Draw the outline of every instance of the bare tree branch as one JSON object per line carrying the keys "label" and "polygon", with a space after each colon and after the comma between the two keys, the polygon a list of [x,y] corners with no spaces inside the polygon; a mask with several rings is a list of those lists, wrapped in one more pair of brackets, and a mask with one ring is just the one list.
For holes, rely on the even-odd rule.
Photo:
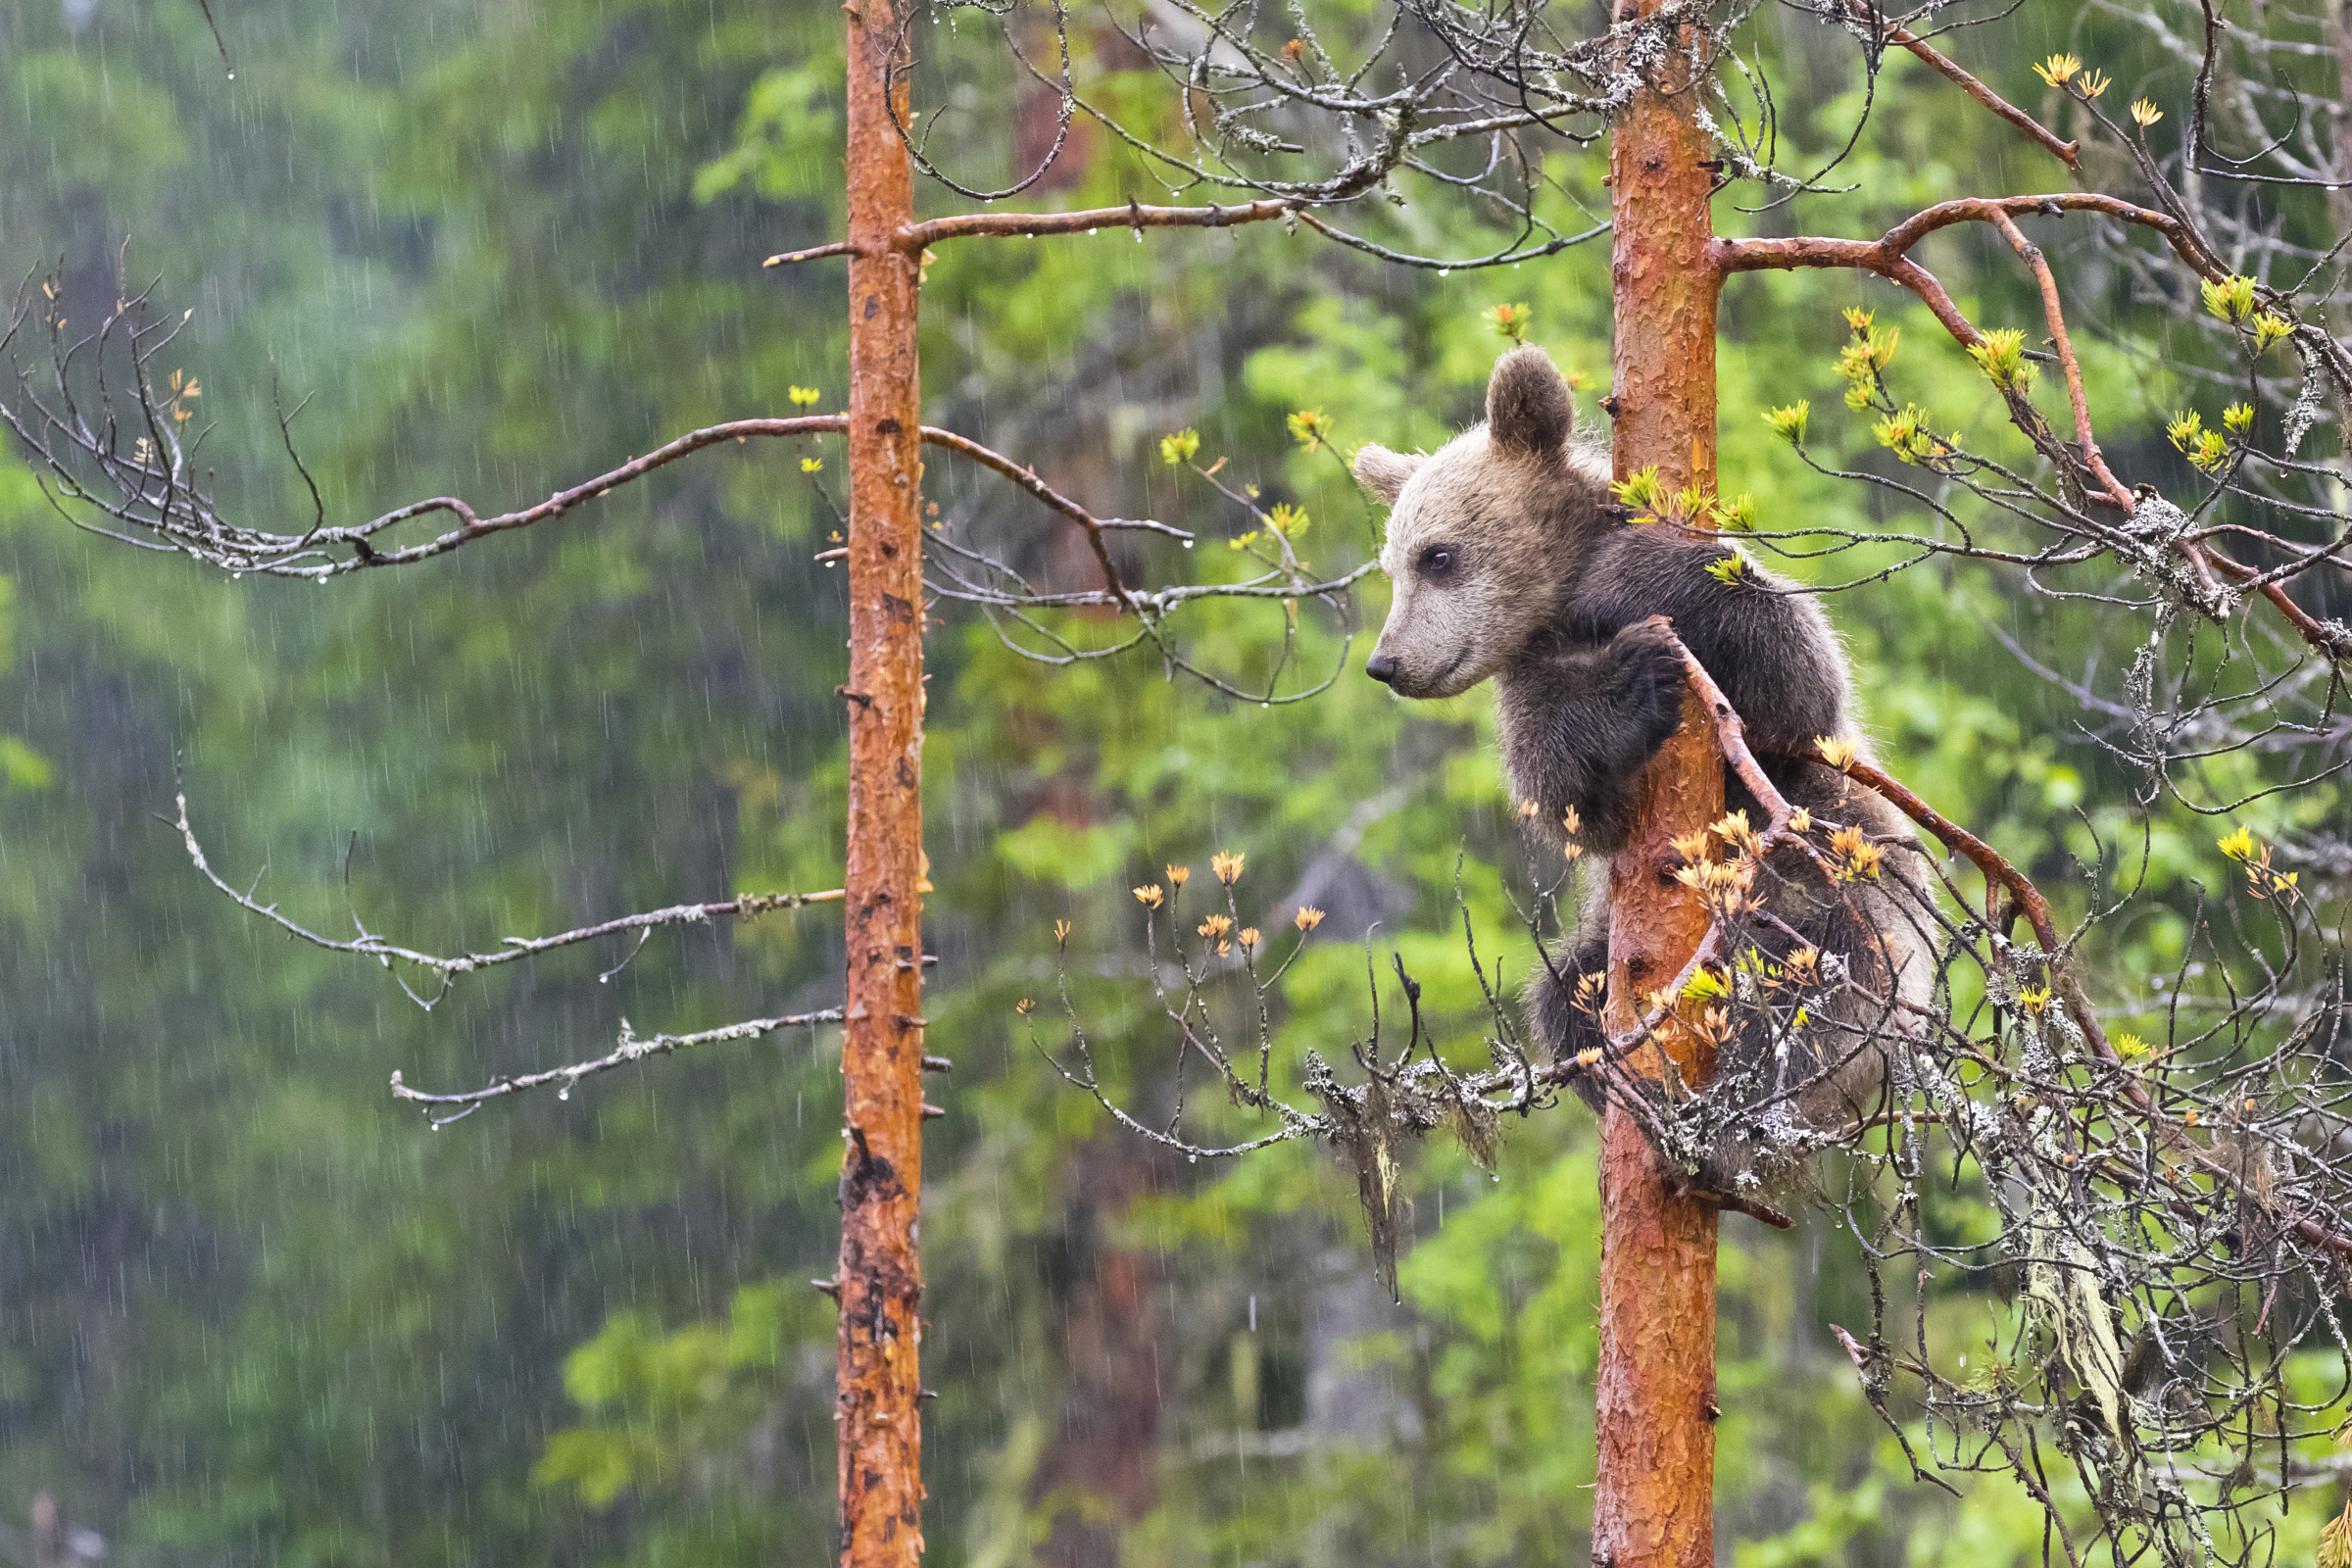
{"label": "bare tree branch", "polygon": [[[394,1098],[423,1106],[435,1129],[462,1118],[491,1100],[539,1088],[556,1087],[559,1099],[568,1099],[572,1087],[583,1078],[693,1047],[760,1038],[791,1028],[843,1023],[843,1009],[836,1007],[804,1013],[755,1019],[693,1033],[638,1038],[625,1018],[616,1049],[601,1057],[536,1072],[499,1078],[479,1090],[435,1094],[409,1087],[398,1069],[389,1078]],[[433,1114],[433,1106],[463,1106],[453,1114]]]}
{"label": "bare tree branch", "polygon": [[[295,938],[325,951],[373,958],[388,969],[398,962],[427,971],[439,984],[429,998],[401,983],[410,996],[428,1011],[461,976],[608,937],[637,932],[641,942],[656,929],[678,925],[707,924],[721,918],[752,919],[764,914],[842,900],[841,888],[807,894],[786,893],[746,895],[729,900],[678,906],[620,916],[546,937],[505,937],[499,950],[445,956],[405,948],[368,929],[354,909],[355,936],[346,940],[331,939],[281,914],[275,903],[265,904],[218,875],[190,824],[185,786],[175,792],[176,819],[174,823],[193,867],[219,892],[249,913],[270,921]],[[267,873],[267,865],[255,877],[255,888]]]}

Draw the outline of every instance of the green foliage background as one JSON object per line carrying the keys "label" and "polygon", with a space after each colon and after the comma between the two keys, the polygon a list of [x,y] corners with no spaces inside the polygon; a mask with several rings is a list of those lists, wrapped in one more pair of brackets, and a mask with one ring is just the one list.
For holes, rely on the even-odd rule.
{"label": "green foliage background", "polygon": [[[214,860],[322,929],[349,919],[443,948],[725,892],[834,886],[842,801],[841,589],[810,558],[834,523],[795,451],[727,448],[543,529],[329,590],[237,581],[74,534],[11,456],[0,466],[0,1509],[49,1488],[125,1562],[364,1564],[816,1560],[831,1530],[830,1309],[799,1282],[828,1269],[839,1098],[830,1035],[685,1056],[428,1131],[384,1094],[389,1071],[438,1086],[601,1053],[620,1025],[681,1030],[827,998],[840,956],[824,913],[658,939],[608,984],[601,953],[470,981],[428,1017],[378,972],[285,944],[203,890],[164,826],[177,758]],[[1570,1108],[1511,1126],[1494,1178],[1437,1146],[1418,1157],[1400,1309],[1371,1286],[1348,1178],[1318,1150],[1292,1147],[1218,1172],[1158,1162],[1051,1076],[1011,1007],[1052,985],[1052,920],[1072,919],[1080,993],[1123,1091],[1165,1094],[1157,1035],[1119,964],[1140,937],[1129,885],[1224,848],[1249,852],[1244,903],[1288,935],[1282,895],[1330,853],[1358,872],[1456,1048],[1477,1052],[1478,1001],[1451,923],[1454,871],[1492,931],[1510,839],[1485,696],[1409,710],[1351,672],[1315,702],[1264,710],[1172,683],[1144,656],[1047,673],[943,608],[927,755],[938,967],[932,1041],[958,1060],[928,1158],[930,1560],[996,1567],[1054,1557],[1093,1527],[1131,1564],[1574,1561],[1588,1514],[1595,1219],[1589,1117]],[[94,319],[126,275],[183,309],[221,495],[257,520],[302,515],[270,417],[271,376],[314,399],[296,428],[337,516],[441,492],[511,504],[712,419],[782,411],[789,385],[845,391],[838,264],[760,274],[760,256],[838,232],[841,61],[832,8],[569,0],[220,6],[235,79],[188,0],[0,13],[0,259],[23,270],[63,255],[69,313]],[[1268,226],[947,247],[929,276],[922,351],[931,417],[1020,454],[1095,504],[1203,529],[1200,551],[1147,560],[1160,572],[1227,572],[1238,512],[1156,461],[1159,434],[1196,426],[1206,460],[1310,512],[1317,562],[1361,560],[1377,523],[1333,463],[1285,436],[1286,414],[1320,408],[1345,444],[1433,445],[1477,414],[1498,301],[1533,305],[1536,337],[1595,389],[1606,380],[1606,249],[1495,273],[1399,272]],[[1739,1564],[2037,1561],[2038,1515],[1997,1488],[1957,1507],[1909,1483],[1824,1327],[1865,1313],[1850,1241],[1823,1216],[1788,1238],[1726,1227],[1722,1520]],[[1937,565],[1833,599],[1883,751],[1919,791],[2021,859],[2076,913],[2104,872],[2077,808],[2114,844],[2128,785],[2070,734],[2071,714],[1985,629],[2078,665],[2100,632],[1988,574]],[[1866,302],[1910,327],[1897,378],[1974,439],[2003,441],[1993,393],[1887,288],[1824,274],[1740,279],[1725,301],[1723,475],[1771,520],[1856,521],[1882,501],[1802,469],[1756,416],[1809,394],[1817,447],[1870,461],[1868,429],[1832,409],[1839,308]],[[1769,220],[1860,235],[1942,196],[2058,187],[2062,172],[1906,61],[1893,60],[1849,198]],[[1008,176],[1023,89],[970,21],[940,38],[919,91],[974,179]],[[2167,345],[2121,301],[2084,348],[2118,466],[2161,470]],[[1827,148],[1855,110],[1848,39],[1788,20],[1761,31],[1796,144]],[[1337,1055],[1365,1025],[1360,950],[1315,946],[1285,982],[1286,1045]],[[2006,90],[2031,98],[2026,60],[2064,43],[2122,68],[2131,47],[2063,4],[2035,8],[1958,46]],[[934,463],[942,519],[1053,565],[1051,524],[990,479]],[[1969,235],[1925,253],[1976,320],[2033,325],[2022,278]],[[1280,640],[1270,612],[1217,606],[1187,630],[1216,668],[1263,674]],[[2184,926],[2162,901],[2100,955],[2119,984],[2179,960]],[[1131,164],[1083,135],[1055,203],[1150,197]],[[1053,1482],[1071,1453],[1127,1443],[1146,1481],[1113,1498]],[[2215,873],[2204,822],[2155,823],[2153,885]],[[1457,243],[1477,215],[1435,204],[1393,220],[1423,244]],[[1149,1375],[1089,1372],[1088,1344],[1144,1335]],[[1173,111],[1139,73],[1103,86],[1146,119]],[[1942,1322],[2007,1311],[1991,1294],[1935,1302]],[[1307,661],[1337,659],[1341,629],[1308,613]],[[1560,157],[1567,188],[1598,205],[1597,167]],[[1113,1267],[1145,1283],[1103,1324]]]}

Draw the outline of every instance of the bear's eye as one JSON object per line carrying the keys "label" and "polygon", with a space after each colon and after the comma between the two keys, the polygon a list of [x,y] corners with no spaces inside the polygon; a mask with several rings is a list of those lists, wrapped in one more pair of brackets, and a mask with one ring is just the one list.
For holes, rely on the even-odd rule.
{"label": "bear's eye", "polygon": [[1450,574],[1457,563],[1457,553],[1451,545],[1438,544],[1426,547],[1421,553],[1418,564],[1419,569],[1424,576],[1436,578]]}

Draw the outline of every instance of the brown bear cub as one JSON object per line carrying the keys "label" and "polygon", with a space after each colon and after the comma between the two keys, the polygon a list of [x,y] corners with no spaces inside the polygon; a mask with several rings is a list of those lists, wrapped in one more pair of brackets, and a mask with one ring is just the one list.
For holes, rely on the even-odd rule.
{"label": "brown bear cub", "polygon": [[[1750,563],[1724,576],[1725,542],[1655,518],[1634,519],[1612,500],[1605,452],[1576,436],[1570,388],[1542,349],[1519,347],[1497,362],[1487,395],[1488,419],[1427,457],[1366,446],[1353,462],[1356,477],[1392,510],[1381,564],[1393,583],[1394,603],[1366,671],[1404,698],[1445,698],[1494,678],[1503,760],[1514,796],[1556,833],[1573,820],[1583,847],[1605,854],[1625,845],[1643,766],[1678,726],[1686,681],[1680,657],[1647,618],[1661,613],[1733,703],[1775,788],[1821,822],[1857,827],[1877,839],[1905,839],[1908,825],[1886,801],[1829,766],[1781,754],[1809,751],[1817,737],[1852,737],[1850,670],[1840,643],[1815,599]],[[1665,1151],[1704,1185],[1725,1193],[1779,1187],[1795,1172],[1812,1134],[1850,1120],[1880,1097],[1887,1037],[1905,1034],[1905,1007],[1925,999],[1931,968],[1921,912],[1902,885],[1919,886],[1913,855],[1884,845],[1876,875],[1833,882],[1799,846],[1784,845],[1760,867],[1740,936],[1772,963],[1822,976],[1816,999],[1804,1010],[1741,1004],[1720,1050],[1716,1092],[1690,1148]],[[1606,901],[1596,898],[1524,998],[1537,1048],[1556,1061],[1603,1043],[1592,980],[1606,971]],[[1728,768],[1726,802],[1761,827],[1766,813]],[[1587,1074],[1578,1089],[1598,1109],[1602,1087]]]}

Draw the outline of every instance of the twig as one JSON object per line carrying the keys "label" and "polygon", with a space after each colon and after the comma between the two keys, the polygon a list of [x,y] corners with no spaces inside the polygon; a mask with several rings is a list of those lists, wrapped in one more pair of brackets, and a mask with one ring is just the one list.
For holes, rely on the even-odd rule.
{"label": "twig", "polygon": [[[1033,237],[1096,231],[1106,227],[1134,229],[1139,239],[1144,228],[1172,227],[1217,228],[1282,218],[1298,212],[1300,202],[1286,198],[1254,201],[1233,206],[1145,206],[1131,201],[1127,206],[1061,213],[972,213],[932,220],[902,227],[893,238],[894,249],[913,257],[934,243],[963,237]],[[847,240],[768,257],[761,266],[774,268],[836,255],[855,254],[857,247]]]}
{"label": "twig", "polygon": [[1055,235],[1114,228],[1144,229],[1161,227],[1223,227],[1284,218],[1298,211],[1302,203],[1294,197],[1253,201],[1234,206],[1145,206],[1131,201],[1125,206],[1061,213],[973,213],[926,220],[901,229],[893,241],[900,251],[915,256],[935,242],[963,237],[1006,237]]}
{"label": "twig", "polygon": [[[402,565],[430,560],[486,537],[551,520],[704,449],[751,438],[785,439],[843,434],[848,426],[844,414],[739,419],[695,429],[614,468],[557,492],[536,505],[484,517],[457,497],[434,497],[403,506],[359,524],[331,528],[317,520],[300,535],[279,535],[224,525],[206,500],[180,487],[155,498],[134,487],[123,502],[106,505],[76,484],[69,494],[93,502],[122,522],[156,533],[174,547],[232,571],[295,576],[318,580],[371,567]],[[1121,607],[1135,608],[1109,558],[1103,535],[1115,531],[1151,532],[1184,541],[1194,538],[1188,531],[1152,519],[1100,518],[1041,481],[1033,470],[956,432],[924,425],[922,438],[1007,477],[1084,529]],[[402,523],[442,513],[459,518],[458,528],[402,548],[381,548],[373,537]],[[70,480],[62,462],[1,404],[0,411],[42,466]],[[122,466],[94,431],[83,447],[109,472]],[[349,544],[356,554],[341,560],[322,559],[325,548]],[[146,475],[133,468],[124,474],[134,485]]]}
{"label": "twig", "polygon": [[[2048,195],[1962,199],[1926,208],[1872,241],[1817,236],[1710,241],[1708,255],[1723,274],[1765,270],[1848,269],[1873,272],[1915,293],[1961,345],[1974,348],[1985,341],[1930,272],[1909,258],[1908,252],[1929,234],[1960,222],[1981,221],[1996,226],[2034,271],[2064,370],[2082,453],[2082,464],[2099,483],[2103,500],[2130,514],[2137,511],[2137,497],[2109,470],[2091,432],[2085,393],[2047,261],[2015,225],[2015,217],[2086,212],[2156,230],[2198,277],[2217,282],[2229,273],[2189,226],[2175,216],[2093,192],[2061,192]],[[2209,545],[2181,537],[2173,545],[2204,578],[2217,570],[2240,583],[2251,583],[2309,647],[2335,661],[2352,655],[2352,635],[2302,611],[2280,585]],[[2013,413],[2028,418],[2013,398]]]}
{"label": "twig", "polygon": [[2089,212],[2157,231],[2200,277],[2224,275],[2218,265],[2203,255],[2186,226],[2170,215],[2100,193],[2075,191],[1994,198],[1961,198],[1925,208],[1871,241],[1815,236],[1710,240],[1707,254],[1725,273],[1753,270],[1827,268],[1850,268],[1877,272],[1900,283],[1892,270],[1928,234],[1965,221],[1996,222],[1999,218]]}
{"label": "twig", "polygon": [[1672,630],[1672,620],[1661,613],[1650,617],[1648,622],[1666,633],[1669,642],[1683,661],[1686,680],[1707,710],[1723,756],[1771,817],[1765,838],[1768,842],[1787,832],[1794,809],[1772,782],[1745,741],[1744,722],[1724,692],[1692,653]]}
{"label": "twig", "polygon": [[761,264],[763,269],[771,269],[838,255],[854,255],[858,253],[857,244],[845,240],[767,257]]}
{"label": "twig", "polygon": [[[1104,579],[1106,588],[1120,608],[1131,613],[1141,613],[1108,552],[1104,524],[1082,507],[1046,485],[1032,469],[1018,466],[1008,459],[952,432],[924,427],[925,439],[983,465],[1012,480],[1050,508],[1076,522],[1083,530]],[[1161,531],[1189,541],[1190,535],[1163,525],[1152,525]]]}
{"label": "twig", "polygon": [[2068,333],[2055,278],[2040,248],[2027,238],[2007,212],[1998,212],[1992,220],[2001,233],[2034,272],[2042,301],[2046,322],[2061,362],[2082,459],[2115,503],[2128,513],[2135,507],[2134,496],[2112,474],[2098,449],[2092,428],[2081,368]]}
{"label": "twig", "polygon": [[[750,919],[771,912],[842,900],[841,888],[808,894],[751,894],[730,900],[678,906],[616,917],[554,935],[530,938],[506,938],[498,951],[442,956],[402,947],[367,930],[354,916],[360,935],[346,942],[323,936],[281,914],[274,904],[265,905],[219,876],[191,826],[184,785],[175,791],[176,826],[192,864],[216,890],[251,914],[262,917],[296,938],[323,950],[373,958],[387,966],[400,961],[428,971],[440,978],[443,994],[456,977],[628,931],[647,933],[664,926],[706,923],[718,918]],[[409,992],[428,1011],[440,995],[429,1000]]]}
{"label": "twig", "polygon": [[224,40],[212,11],[210,0],[199,0],[200,9],[216,42],[224,71],[226,78],[232,82],[235,78],[235,69],[226,49]]}
{"label": "twig", "polygon": [[582,1078],[690,1047],[758,1038],[789,1028],[843,1023],[843,1009],[836,1007],[804,1013],[755,1019],[694,1033],[637,1038],[624,1017],[617,1047],[605,1056],[542,1071],[497,1079],[480,1090],[436,1094],[408,1087],[398,1069],[389,1078],[393,1097],[424,1106],[466,1106],[458,1115],[431,1117],[435,1128],[460,1118],[489,1100],[552,1085],[559,1086],[559,1099],[568,1099],[570,1088]]}
{"label": "twig", "polygon": [[2063,140],[2024,111],[2007,102],[1984,83],[1909,29],[1893,23],[1867,0],[1847,0],[1847,15],[1877,30],[1886,40],[1908,51],[1949,79],[1989,111],[2017,127],[2029,139],[2043,147],[2072,170],[2080,168],[2080,150],[2077,141]]}

